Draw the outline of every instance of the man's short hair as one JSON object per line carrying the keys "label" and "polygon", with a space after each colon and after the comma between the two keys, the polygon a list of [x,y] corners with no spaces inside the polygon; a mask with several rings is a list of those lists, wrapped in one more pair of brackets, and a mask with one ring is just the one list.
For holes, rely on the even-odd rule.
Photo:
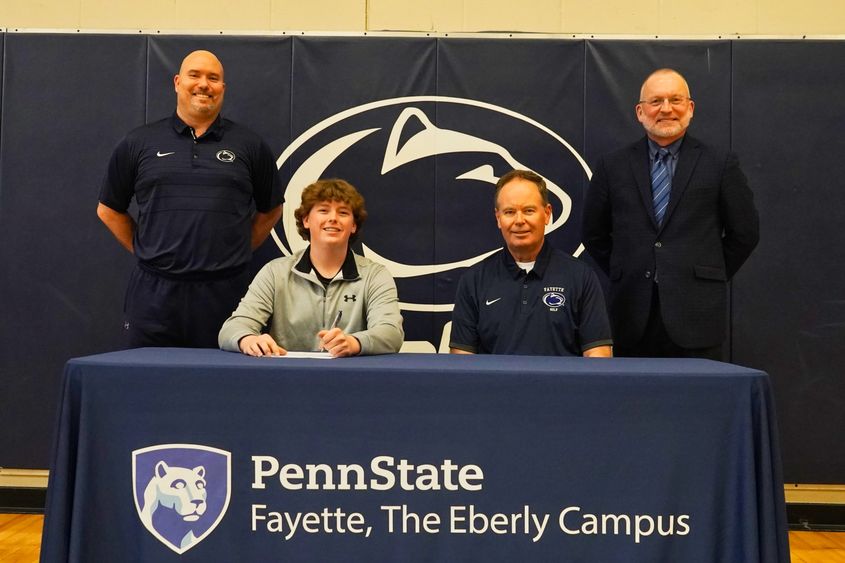
{"label": "man's short hair", "polygon": [[367,217],[364,199],[354,186],[341,179],[326,179],[317,181],[305,188],[302,194],[300,207],[294,212],[298,234],[306,241],[310,241],[310,231],[304,227],[303,220],[315,205],[325,201],[332,201],[345,203],[351,208],[355,224],[357,228],[355,233],[350,236],[349,243],[353,242],[357,237]]}
{"label": "man's short hair", "polygon": [[501,190],[506,184],[515,179],[522,179],[534,183],[537,187],[542,199],[543,206],[549,205],[548,190],[545,181],[542,177],[533,171],[527,170],[516,169],[507,173],[500,178],[497,183],[494,195],[494,208],[498,210],[498,197]]}

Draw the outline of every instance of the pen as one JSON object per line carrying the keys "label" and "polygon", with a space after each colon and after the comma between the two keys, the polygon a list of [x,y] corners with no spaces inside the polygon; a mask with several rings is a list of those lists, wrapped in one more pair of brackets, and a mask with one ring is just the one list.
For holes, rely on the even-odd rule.
{"label": "pen", "polygon": [[[342,316],[342,310],[338,310],[331,324],[327,330],[332,330],[330,329],[336,328],[340,321]],[[321,345],[319,350],[323,351],[325,350]]]}
{"label": "pen", "polygon": [[342,310],[339,310],[336,314],[332,323],[329,328],[329,330],[337,327],[341,319],[342,315]]}

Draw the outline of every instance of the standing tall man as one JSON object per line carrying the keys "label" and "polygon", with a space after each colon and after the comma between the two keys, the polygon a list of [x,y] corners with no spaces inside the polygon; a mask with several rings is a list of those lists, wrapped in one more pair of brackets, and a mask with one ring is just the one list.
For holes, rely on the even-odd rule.
{"label": "standing tall man", "polygon": [[600,284],[589,266],[550,246],[545,239],[545,226],[549,223],[552,211],[545,182],[542,177],[529,170],[514,170],[499,178],[494,196],[496,221],[504,239],[506,248],[488,257],[465,272],[459,282],[452,318],[450,353],[474,353],[608,357],[612,355],[610,327]]}
{"label": "standing tall man", "polygon": [[[129,347],[154,346],[217,347],[217,332],[249,285],[248,265],[253,251],[265,240],[281,214],[281,184],[271,149],[253,132],[220,116],[225,90],[223,66],[214,54],[207,51],[193,51],[183,61],[174,81],[177,103],[175,114],[132,131],[119,143],[112,155],[100,192],[97,214],[120,243],[139,259],[130,279],[123,308]],[[127,211],[133,197],[138,207],[137,223]]]}
{"label": "standing tall man", "polygon": [[734,154],[709,146],[686,134],[695,108],[686,80],[675,70],[659,69],[644,81],[635,111],[647,137],[599,159],[586,198],[583,221],[583,242],[591,255],[610,278],[609,307],[617,356],[722,358],[722,345],[726,337],[727,284],[752,252],[759,239],[758,215],[750,188]]}

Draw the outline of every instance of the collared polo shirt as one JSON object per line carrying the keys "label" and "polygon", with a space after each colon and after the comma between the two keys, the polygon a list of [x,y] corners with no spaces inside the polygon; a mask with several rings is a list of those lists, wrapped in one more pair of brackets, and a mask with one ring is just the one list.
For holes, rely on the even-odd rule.
{"label": "collared polo shirt", "polygon": [[118,144],[111,157],[99,196],[100,202],[119,212],[127,212],[133,197],[138,207],[137,227],[134,239],[135,253],[142,265],[159,273],[177,276],[198,273],[215,273],[243,267],[251,258],[251,226],[255,211],[267,212],[282,203],[281,184],[273,155],[268,146],[252,131],[220,116],[201,137],[195,138],[193,130],[175,114],[169,117],[133,130]]}
{"label": "collared polo shirt", "polygon": [[505,249],[487,258],[464,273],[459,283],[453,312],[450,347],[476,353],[579,356],[587,349],[613,344],[602,290],[594,272],[587,265],[544,243],[532,270],[527,273],[518,267],[510,253]]}

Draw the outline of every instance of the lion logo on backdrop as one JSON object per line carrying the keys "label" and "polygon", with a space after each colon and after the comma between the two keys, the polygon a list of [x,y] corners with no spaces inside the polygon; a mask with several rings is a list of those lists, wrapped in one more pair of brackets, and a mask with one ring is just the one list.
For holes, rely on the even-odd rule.
{"label": "lion logo on backdrop", "polygon": [[440,96],[414,96],[381,100],[344,110],[315,124],[296,138],[281,155],[276,164],[291,178],[286,187],[282,221],[271,234],[283,255],[290,255],[308,245],[297,234],[294,213],[305,187],[320,178],[340,177],[352,182],[364,195],[370,215],[357,251],[385,266],[397,282],[401,308],[406,317],[406,335],[415,333],[408,313],[438,314],[451,312],[457,281],[463,270],[502,248],[502,241],[493,217],[493,197],[497,178],[514,168],[531,169],[546,179],[554,214],[545,232],[555,246],[577,256],[583,249],[577,232],[567,224],[580,200],[582,190],[591,173],[585,161],[569,143],[540,122],[503,107],[475,100]]}
{"label": "lion logo on backdrop", "polygon": [[133,484],[135,504],[140,521],[151,534],[175,552],[181,554],[198,544],[214,530],[224,516],[229,504],[231,487],[231,454],[227,451],[202,445],[188,444],[163,444],[135,450],[132,454]]}

